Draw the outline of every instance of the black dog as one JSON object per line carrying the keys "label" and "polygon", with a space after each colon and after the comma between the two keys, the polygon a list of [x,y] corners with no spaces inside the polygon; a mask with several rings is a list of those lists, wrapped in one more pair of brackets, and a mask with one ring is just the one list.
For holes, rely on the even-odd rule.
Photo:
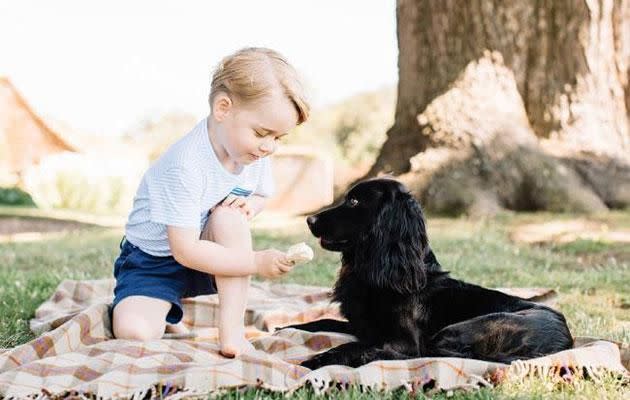
{"label": "black dog", "polygon": [[420,206],[403,185],[393,179],[375,179],[359,183],[348,192],[343,203],[306,218],[312,234],[319,238],[324,249],[342,252],[342,266],[334,290],[334,299],[339,302],[341,312],[348,321],[320,320],[291,327],[311,331],[333,331],[354,334],[358,340],[329,350],[303,362],[303,366],[313,369],[333,363],[355,367],[377,360],[406,359],[427,356],[461,357],[508,363],[517,359],[527,359],[571,348],[573,340],[563,315],[552,309],[520,298],[453,279],[441,267],[428,244],[424,218]]}

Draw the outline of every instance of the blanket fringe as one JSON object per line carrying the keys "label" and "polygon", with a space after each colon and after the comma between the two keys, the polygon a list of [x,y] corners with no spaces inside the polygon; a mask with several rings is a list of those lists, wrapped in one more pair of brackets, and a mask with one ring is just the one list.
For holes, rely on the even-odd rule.
{"label": "blanket fringe", "polygon": [[81,392],[73,390],[69,391],[67,390],[56,393],[43,389],[38,393],[27,395],[16,395],[4,397],[0,397],[4,400],[21,400],[25,399],[38,400],[65,400],[69,399],[78,400],[106,400],[110,399],[121,400],[141,400],[146,398],[153,399],[161,399],[168,398],[169,400],[190,399],[207,399],[209,394],[208,390],[202,391],[190,388],[186,389],[168,384],[153,384],[142,389],[139,389],[130,394],[107,396],[100,396],[91,392]]}
{"label": "blanket fringe", "polygon": [[[346,390],[355,385],[360,391],[369,390],[381,391],[402,388],[411,393],[429,393],[442,390],[449,391],[455,388],[467,390],[478,389],[482,387],[493,387],[499,384],[521,382],[527,378],[539,378],[551,389],[559,385],[580,385],[587,380],[600,384],[608,380],[613,379],[623,386],[630,385],[630,373],[601,366],[588,366],[577,364],[537,364],[530,361],[516,360],[508,366],[498,368],[482,376],[468,374],[465,382],[460,381],[453,387],[445,387],[434,377],[427,375],[401,380],[399,384],[390,386],[383,382],[358,383],[325,374],[310,374],[299,384],[287,389],[272,386],[259,380],[256,385],[243,385],[243,389],[255,388],[290,394],[303,387],[310,386],[317,395],[327,394],[336,389]],[[168,383],[155,383],[136,390],[132,393],[105,397],[92,393],[83,393],[75,390],[53,393],[45,389],[26,395],[14,395],[3,398],[8,400],[19,399],[45,400],[80,399],[101,400],[106,398],[140,400],[166,398],[176,400],[186,398],[207,398],[210,393],[239,388],[224,386],[211,391],[194,388],[185,388]]]}
{"label": "blanket fringe", "polygon": [[589,379],[597,383],[601,383],[605,380],[612,377],[621,379],[630,383],[630,376],[627,372],[617,371],[602,367],[579,365],[542,365],[529,363],[526,361],[519,360],[512,362],[510,366],[499,372],[500,378],[496,380],[495,384],[505,379],[510,380],[521,380],[525,378],[539,378],[558,383],[558,382],[569,383],[578,380]]}
{"label": "blanket fringe", "polygon": [[62,391],[58,393],[53,393],[45,389],[41,389],[40,393],[35,393],[27,395],[15,395],[4,397],[2,399],[11,400],[21,400],[25,399],[40,400],[64,400],[68,399],[89,400],[104,400],[107,398],[102,396],[98,396],[93,393],[86,393],[73,390],[68,390]]}
{"label": "blanket fringe", "polygon": [[200,390],[189,388],[183,388],[179,386],[174,386],[167,382],[166,384],[160,383],[151,385],[140,390],[135,391],[133,394],[119,397],[120,399],[141,400],[146,398],[153,399],[163,399],[176,400],[185,398],[186,399],[206,399],[210,393],[206,390]]}
{"label": "blanket fringe", "polygon": [[[484,377],[471,374],[467,383],[457,383],[457,389],[472,390],[512,381],[521,381],[526,378],[539,378],[547,381],[549,385],[566,384],[574,384],[588,379],[600,383],[612,377],[619,380],[623,385],[630,385],[630,374],[601,367],[597,367],[574,365],[539,365],[519,360],[514,362],[507,367],[496,370],[489,376]],[[60,400],[69,398],[82,400],[127,399],[131,400],[154,399],[168,399],[172,400],[189,399],[206,399],[211,392],[190,388],[183,388],[168,384],[158,383],[137,390],[130,394],[109,397],[99,396],[93,393],[83,393],[76,391],[64,391],[57,393],[52,393],[43,388],[39,393],[23,396],[6,396],[5,400],[15,400],[27,398],[34,400]],[[428,377],[401,381],[399,386],[392,387],[376,382],[372,384],[356,384],[346,381],[338,381],[331,377],[324,377],[313,376],[305,380],[302,385],[287,390],[283,390],[259,383],[255,386],[242,386],[245,390],[251,387],[282,392],[290,394],[308,384],[317,395],[329,394],[333,389],[347,390],[354,385],[361,391],[368,390],[394,390],[401,387],[410,393],[428,393],[444,390],[449,391],[453,388],[441,387],[435,378]],[[235,387],[222,387],[213,392],[217,393],[226,390],[235,389]]]}
{"label": "blanket fringe", "polygon": [[[450,390],[454,388],[440,386],[439,382],[434,378],[427,377],[423,378],[417,378],[406,380],[401,380],[399,386],[389,386],[383,383],[376,382],[371,384],[365,383],[361,384],[337,380],[333,378],[312,377],[306,379],[301,386],[293,388],[286,393],[290,394],[308,384],[317,395],[329,394],[334,389],[348,390],[352,386],[356,386],[360,391],[369,390],[381,391],[384,390],[395,390],[403,387],[408,393],[424,393],[442,390]],[[464,383],[460,382],[456,385],[456,389],[473,390],[482,387],[493,387],[492,383],[483,377],[471,374],[468,381]]]}

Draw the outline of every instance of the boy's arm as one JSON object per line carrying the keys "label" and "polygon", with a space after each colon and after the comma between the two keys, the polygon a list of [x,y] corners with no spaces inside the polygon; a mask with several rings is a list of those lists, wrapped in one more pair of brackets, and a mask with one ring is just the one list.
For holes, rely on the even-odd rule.
{"label": "boy's arm", "polygon": [[257,273],[253,251],[235,251],[226,247],[211,241],[205,240],[200,240],[200,231],[193,228],[183,228],[171,226],[167,226],[167,231],[170,248],[174,258],[181,264],[187,267],[207,273],[226,276],[237,276],[252,275]]}

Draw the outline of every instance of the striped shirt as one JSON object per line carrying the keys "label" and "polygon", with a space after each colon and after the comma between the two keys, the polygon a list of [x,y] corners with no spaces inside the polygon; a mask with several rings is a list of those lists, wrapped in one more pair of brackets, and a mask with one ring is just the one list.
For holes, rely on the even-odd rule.
{"label": "striped shirt", "polygon": [[225,169],[218,159],[210,141],[207,128],[207,119],[203,119],[188,133],[170,147],[145,173],[137,190],[125,229],[125,234],[128,240],[145,252],[157,256],[168,256],[172,254],[169,246],[166,227],[171,226],[197,229],[202,230],[208,218],[209,210],[231,193],[245,197],[253,193],[267,197],[272,195],[274,188],[270,160],[266,157],[245,166],[237,175]]}

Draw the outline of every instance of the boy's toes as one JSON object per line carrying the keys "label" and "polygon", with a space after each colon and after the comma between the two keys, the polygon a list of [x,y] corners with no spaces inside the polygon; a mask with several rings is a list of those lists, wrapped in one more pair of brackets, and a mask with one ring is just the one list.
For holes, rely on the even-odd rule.
{"label": "boy's toes", "polygon": [[239,350],[236,347],[232,346],[222,346],[219,352],[223,357],[230,358],[234,358],[240,354]]}
{"label": "boy's toes", "polygon": [[234,358],[242,354],[250,352],[255,350],[254,346],[247,340],[243,339],[240,343],[235,344],[229,343],[223,344],[221,345],[220,354],[227,358]]}
{"label": "boy's toes", "polygon": [[225,343],[221,345],[220,354],[225,357],[228,358],[234,358],[240,355],[243,351],[242,344],[240,343]]}

